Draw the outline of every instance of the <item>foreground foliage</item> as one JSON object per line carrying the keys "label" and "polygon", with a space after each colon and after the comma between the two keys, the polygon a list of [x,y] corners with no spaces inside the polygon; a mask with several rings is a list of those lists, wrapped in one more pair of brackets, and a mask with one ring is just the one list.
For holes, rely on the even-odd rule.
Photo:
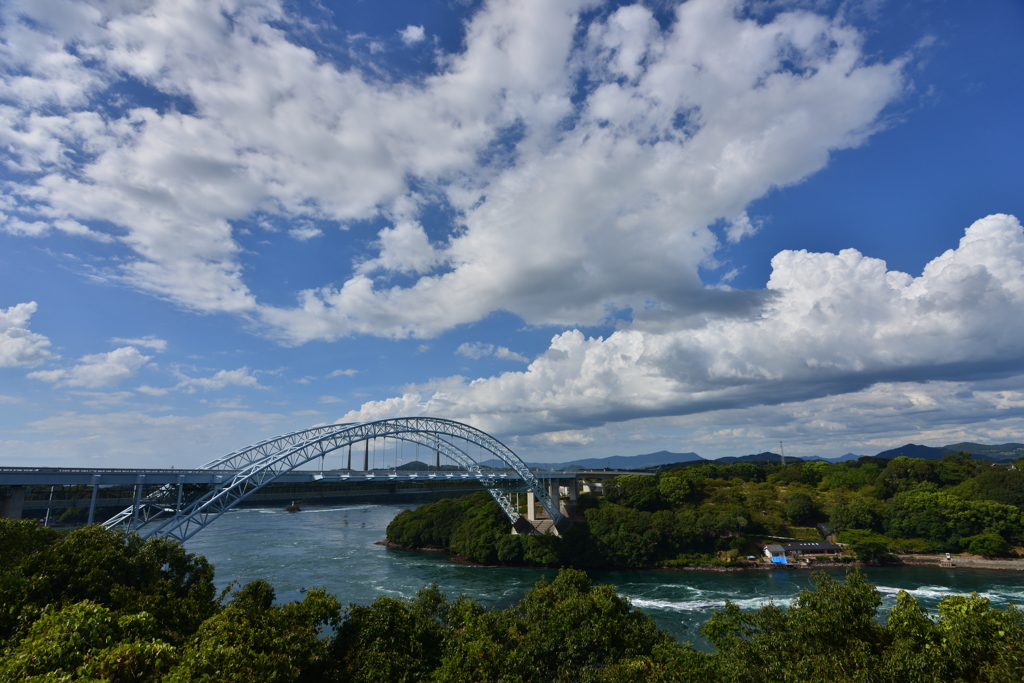
{"label": "foreground foliage", "polygon": [[622,682],[704,683],[757,681],[972,682],[1001,683],[1024,679],[1024,612],[1017,608],[996,609],[978,595],[946,598],[935,616],[927,614],[910,595],[901,592],[884,625],[877,620],[880,594],[855,570],[841,583],[822,573],[814,576],[815,590],[803,591],[788,610],[770,604],[747,614],[728,602],[701,630],[718,652],[706,653],[676,642],[608,585],[594,585],[582,570],[561,570],[552,582],[540,581],[516,606],[491,611],[464,597],[451,599],[432,585],[409,601],[382,596],[370,605],[344,608],[322,590],[311,590],[302,601],[276,605],[272,586],[259,580],[231,593],[215,595],[211,565],[172,542],[126,537],[94,527],[68,533],[53,532],[28,521],[0,520],[0,540],[5,550],[0,568],[4,625],[0,681],[69,682],[365,682]]}
{"label": "foreground foliage", "polygon": [[963,452],[933,461],[902,457],[890,460],[867,457],[847,463],[798,462],[783,466],[774,463],[700,464],[679,467],[653,476],[625,475],[606,481],[604,498],[582,497],[577,512],[583,518],[562,538],[510,536],[508,520],[486,492],[428,504],[399,514],[387,528],[388,539],[407,548],[442,547],[477,562],[599,568],[637,568],[694,561],[706,562],[720,554],[742,555],[761,552],[753,538],[811,533],[810,540],[821,538],[812,525],[828,522],[863,560],[883,559],[891,553],[969,552],[990,557],[1007,556],[1024,541],[1024,467],[1011,468],[974,460]]}

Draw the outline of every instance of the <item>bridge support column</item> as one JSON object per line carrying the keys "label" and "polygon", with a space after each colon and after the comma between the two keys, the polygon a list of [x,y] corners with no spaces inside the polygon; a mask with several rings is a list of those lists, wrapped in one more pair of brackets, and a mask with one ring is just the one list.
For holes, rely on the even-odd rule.
{"label": "bridge support column", "polygon": [[98,491],[99,480],[101,475],[92,475],[92,489],[87,524],[92,525],[95,519],[95,510]]}
{"label": "bridge support column", "polygon": [[180,513],[181,508],[183,492],[184,475],[178,475],[178,486],[175,513],[176,514]]}
{"label": "bridge support column", "polygon": [[560,497],[560,489],[559,480],[553,479],[548,479],[548,493],[556,508],[558,510]]}
{"label": "bridge support column", "polygon": [[568,488],[569,498],[570,502],[575,503],[578,501],[579,493],[579,484],[578,479],[574,477],[573,479],[568,482]]}
{"label": "bridge support column", "polygon": [[138,517],[140,508],[143,483],[146,475],[138,475],[136,480],[135,491],[135,497],[133,507],[132,523],[129,531],[132,532],[137,528],[138,522]]}
{"label": "bridge support column", "polygon": [[2,504],[0,504],[0,517],[14,519],[21,519],[26,491],[25,486],[12,486],[2,491]]}
{"label": "bridge support column", "polygon": [[536,521],[536,497],[533,491],[527,491],[527,519],[532,522]]}
{"label": "bridge support column", "polygon": [[363,471],[365,472],[369,471],[369,441],[368,439],[364,441],[364,452]]}

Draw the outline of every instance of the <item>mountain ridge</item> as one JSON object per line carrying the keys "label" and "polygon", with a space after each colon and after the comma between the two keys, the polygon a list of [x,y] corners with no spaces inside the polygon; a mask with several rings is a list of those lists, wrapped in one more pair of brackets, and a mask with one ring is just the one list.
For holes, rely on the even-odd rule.
{"label": "mountain ridge", "polygon": [[[589,469],[601,469],[632,470],[701,461],[722,464],[732,464],[738,462],[762,462],[781,459],[781,455],[770,451],[740,456],[725,456],[713,459],[704,457],[694,452],[678,453],[663,450],[658,452],[631,456],[616,455],[603,458],[584,458],[560,463],[540,462],[527,462],[527,467],[548,470]],[[892,459],[900,456],[931,460],[941,459],[946,453],[969,452],[976,458],[997,461],[1009,461],[1024,456],[1024,444],[1013,442],[995,445],[987,445],[970,442],[961,442],[941,447],[932,447],[909,443],[899,447],[882,451],[871,457]],[[854,460],[868,456],[849,453],[832,458],[820,456],[786,456],[787,462],[801,461],[805,462],[820,461],[834,463]]]}

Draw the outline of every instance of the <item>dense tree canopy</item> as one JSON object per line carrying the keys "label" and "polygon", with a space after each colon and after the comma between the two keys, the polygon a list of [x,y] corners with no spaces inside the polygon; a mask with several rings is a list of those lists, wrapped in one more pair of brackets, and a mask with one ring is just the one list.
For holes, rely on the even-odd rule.
{"label": "dense tree canopy", "polygon": [[637,568],[677,563],[715,561],[724,554],[759,553],[756,540],[772,536],[819,538],[812,525],[827,521],[862,559],[878,560],[894,552],[970,551],[987,556],[1007,555],[1024,541],[1024,513],[1019,505],[1024,493],[1020,470],[974,460],[960,452],[932,462],[902,457],[891,460],[868,458],[842,463],[809,462],[718,465],[709,462],[680,467],[651,476],[625,475],[606,481],[604,498],[581,497],[577,524],[562,538],[510,536],[508,519],[486,493],[434,503],[399,514],[388,528],[388,539],[405,547],[437,546],[482,563],[536,564],[554,566]]}
{"label": "dense tree canopy", "polygon": [[217,606],[213,578],[213,569],[203,557],[189,554],[176,542],[163,539],[143,541],[137,536],[115,534],[94,526],[71,533],[61,533],[42,527],[33,520],[2,520],[0,527],[0,547],[4,548],[0,594],[0,602],[10,607],[0,612],[0,638],[6,639],[23,631],[40,617],[44,609],[53,610],[87,600],[108,610],[113,618],[144,612],[153,616],[160,627],[160,638],[170,643],[179,643],[215,612]]}
{"label": "dense tree canopy", "polygon": [[[718,651],[702,652],[676,642],[609,585],[594,585],[582,570],[560,570],[551,583],[543,579],[516,604],[504,609],[486,609],[466,597],[451,598],[431,585],[409,600],[381,596],[370,605],[342,607],[322,590],[310,591],[301,602],[277,604],[272,586],[261,580],[217,597],[212,592],[212,567],[173,542],[145,541],[93,528],[59,534],[27,522],[0,519],[0,538],[8,542],[0,577],[4,589],[0,611],[15,615],[0,643],[0,681],[119,683],[217,682],[222,683],[472,683],[719,683],[775,681],[860,681],[875,683],[1016,683],[1024,677],[1024,613],[1018,608],[996,609],[980,596],[956,596],[940,602],[937,616],[926,613],[909,594],[899,593],[896,606],[880,620],[878,591],[856,570],[842,582],[817,573],[814,590],[802,591],[788,610],[771,604],[746,613],[728,602],[700,630]],[[672,517],[672,511],[632,511],[656,525]],[[202,610],[206,616],[189,621],[181,610]],[[156,605],[157,599],[188,606]],[[34,570],[42,571],[34,593]]]}
{"label": "dense tree canopy", "polygon": [[787,611],[771,604],[746,614],[730,603],[703,626],[702,633],[719,649],[722,679],[740,683],[824,681],[902,682],[961,681],[1017,681],[1024,672],[1024,612],[1014,606],[1005,611],[992,608],[987,599],[974,595],[947,598],[940,603],[938,619],[931,617],[911,595],[901,591],[884,624],[877,620],[881,594],[856,570],[841,583],[820,572],[814,576],[815,591],[803,591]]}

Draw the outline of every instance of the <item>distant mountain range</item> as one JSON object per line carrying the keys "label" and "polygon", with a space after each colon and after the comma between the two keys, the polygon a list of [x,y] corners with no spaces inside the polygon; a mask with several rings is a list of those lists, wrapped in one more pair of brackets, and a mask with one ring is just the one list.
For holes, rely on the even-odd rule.
{"label": "distant mountain range", "polygon": [[661,465],[706,460],[695,453],[674,453],[665,451],[654,453],[631,456],[613,456],[605,458],[589,458],[577,460],[567,463],[551,463],[529,462],[525,463],[532,468],[568,470],[569,469],[637,469]]}
{"label": "distant mountain range", "polygon": [[950,452],[957,452],[962,451],[969,452],[976,456],[994,460],[1015,460],[1020,457],[1024,456],[1024,444],[1018,443],[1010,443],[999,445],[986,445],[969,442],[963,442],[943,447]]}
{"label": "distant mountain range", "polygon": [[996,461],[1011,461],[1024,456],[1024,444],[1016,443],[1010,443],[999,445],[986,445],[969,442],[963,442],[942,447],[929,447],[921,445],[908,444],[904,446],[879,453],[876,457],[885,458],[894,458],[902,456],[923,459],[941,459],[945,453],[956,453],[962,451],[970,453],[976,457]]}
{"label": "distant mountain range", "polygon": [[944,454],[948,452],[958,452],[958,450],[949,451],[943,447],[929,447],[922,445],[908,444],[903,446],[878,453],[877,457],[887,458],[906,457],[931,460],[932,459],[941,459]]}
{"label": "distant mountain range", "polygon": [[613,456],[605,458],[589,458],[560,463],[526,462],[532,468],[554,470],[601,469],[632,470],[698,461],[713,462],[721,464],[731,464],[735,462],[746,462],[779,459],[779,455],[772,453],[766,453],[736,457],[732,456],[711,460],[692,452],[684,453],[675,453],[667,451],[632,456]]}
{"label": "distant mountain range", "polygon": [[[742,456],[730,456],[714,459],[705,458],[693,452],[679,453],[660,451],[659,452],[632,456],[613,456],[605,458],[588,458],[559,463],[527,462],[528,467],[548,470],[601,469],[632,470],[698,461],[714,462],[718,464],[730,464],[742,462],[780,461],[782,456],[772,451]],[[930,460],[941,459],[944,454],[962,451],[972,453],[975,457],[996,461],[1011,461],[1024,456],[1024,443],[1010,443],[999,445],[986,445],[969,442],[963,442],[942,447],[932,447],[910,444],[878,453],[874,457],[891,459],[902,456]],[[865,456],[852,453],[848,453],[841,456],[829,458],[819,456],[803,457],[787,456],[786,461],[813,461],[838,462],[854,460]]]}

